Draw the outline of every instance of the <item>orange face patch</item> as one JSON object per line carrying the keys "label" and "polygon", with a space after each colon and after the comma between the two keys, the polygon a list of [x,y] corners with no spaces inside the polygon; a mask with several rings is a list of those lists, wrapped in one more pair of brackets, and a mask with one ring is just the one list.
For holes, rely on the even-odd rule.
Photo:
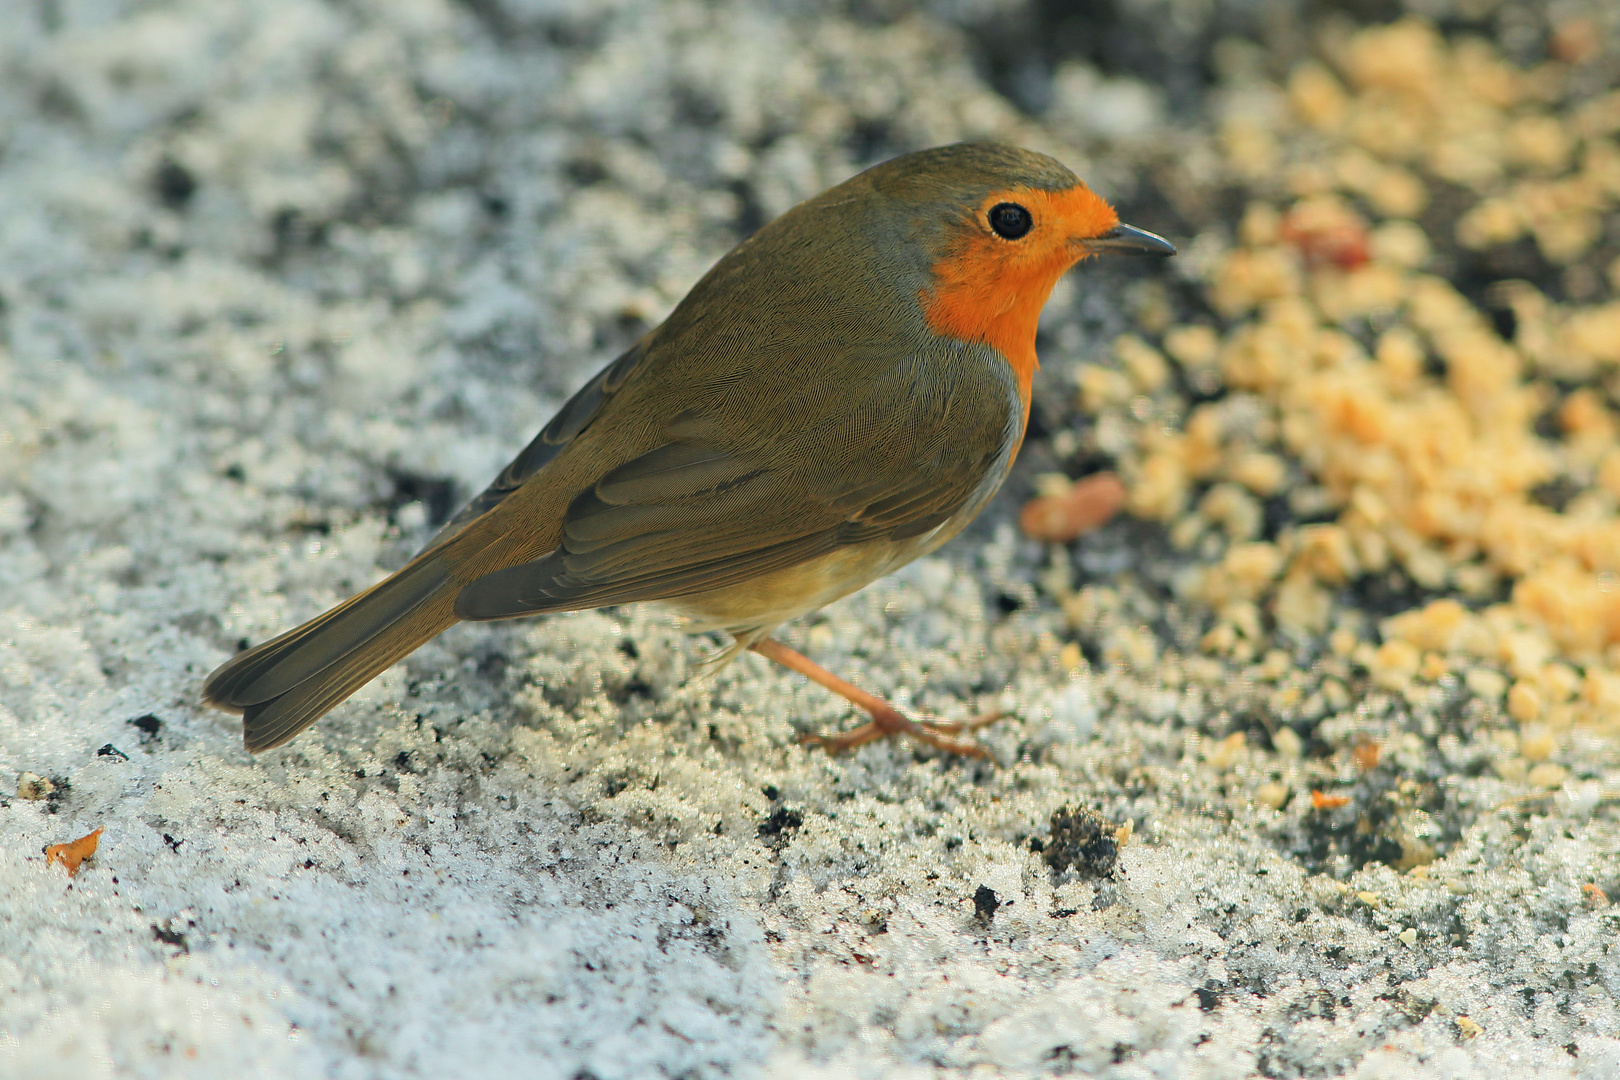
{"label": "orange face patch", "polygon": [[[937,333],[989,345],[1005,356],[1016,372],[1027,415],[1030,398],[1030,384],[1037,362],[1034,345],[1038,316],[1058,278],[1085,255],[1084,240],[1101,236],[1118,225],[1118,214],[1102,199],[1083,185],[1057,192],[1018,188],[990,193],[950,243],[943,258],[933,265],[934,285],[919,296],[928,325]],[[1000,203],[1014,203],[1028,210],[1034,222],[1027,234],[1017,239],[1006,239],[996,234],[989,225],[989,212]]]}

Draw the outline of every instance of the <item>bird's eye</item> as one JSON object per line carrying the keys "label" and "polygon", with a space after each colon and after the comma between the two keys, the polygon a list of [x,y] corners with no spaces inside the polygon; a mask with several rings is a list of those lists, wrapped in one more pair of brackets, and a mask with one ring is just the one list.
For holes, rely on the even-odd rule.
{"label": "bird's eye", "polygon": [[1026,235],[1033,226],[1032,216],[1026,208],[1016,203],[1004,202],[992,207],[988,215],[989,224],[996,235],[1009,240],[1017,240]]}

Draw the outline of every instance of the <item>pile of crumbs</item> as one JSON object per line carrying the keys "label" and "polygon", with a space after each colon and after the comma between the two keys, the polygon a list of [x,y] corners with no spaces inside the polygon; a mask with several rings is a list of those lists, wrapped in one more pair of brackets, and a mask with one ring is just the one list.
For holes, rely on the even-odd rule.
{"label": "pile of crumbs", "polygon": [[[1553,58],[1529,69],[1510,64],[1485,40],[1449,37],[1411,16],[1391,25],[1325,31],[1318,52],[1275,83],[1237,62],[1223,89],[1226,112],[1215,137],[1221,180],[1248,201],[1234,230],[1199,234],[1181,260],[1208,306],[1201,316],[1175,322],[1162,294],[1139,303],[1136,331],[1116,338],[1111,361],[1078,367],[1079,408],[1094,419],[1086,449],[1118,461],[1134,516],[1163,524],[1170,545],[1187,556],[1169,591],[1201,620],[1187,656],[1159,652],[1160,641],[1117,611],[1123,601],[1110,583],[1058,588],[1073,626],[1099,640],[1103,660],[1214,685],[1232,676],[1263,687],[1271,745],[1285,759],[1300,757],[1303,736],[1333,737],[1360,771],[1377,761],[1378,714],[1425,715],[1461,702],[1473,711],[1492,768],[1508,784],[1555,789],[1581,768],[1573,747],[1585,733],[1620,738],[1620,446],[1614,400],[1620,381],[1620,251],[1603,229],[1620,202],[1620,91],[1594,92],[1582,69],[1602,28],[1592,19],[1573,20],[1553,37]],[[1408,869],[1433,858],[1433,849],[1408,835],[1391,862]],[[1252,791],[1260,803],[1281,806],[1291,792],[1272,781]]]}

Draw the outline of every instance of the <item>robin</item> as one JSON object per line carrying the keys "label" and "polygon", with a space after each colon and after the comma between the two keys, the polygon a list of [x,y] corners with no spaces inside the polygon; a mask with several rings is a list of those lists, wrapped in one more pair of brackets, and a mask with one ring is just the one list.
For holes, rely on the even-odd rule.
{"label": "robin", "polygon": [[306,623],[231,659],[206,679],[206,703],[244,716],[245,745],[254,752],[280,746],[398,660],[460,620],[488,620],[652,601],[685,616],[695,630],[723,630],[734,639],[718,663],[750,649],[831,689],[871,715],[871,721],[845,734],[810,739],[834,751],[901,733],[951,752],[983,754],[974,742],[954,737],[975,725],[912,720],[770,637],[776,626],[861,588],[946,542],[982,510],[1007,474],[1023,439],[1030,407],[1037,318],[1058,277],[1088,254],[1175,254],[1165,239],[1127,225],[1065,166],[1043,154],[996,144],[959,144],[909,154],[876,166],[781,215],[721,259],[663,322],[581,388],[498,477],[397,573]]}

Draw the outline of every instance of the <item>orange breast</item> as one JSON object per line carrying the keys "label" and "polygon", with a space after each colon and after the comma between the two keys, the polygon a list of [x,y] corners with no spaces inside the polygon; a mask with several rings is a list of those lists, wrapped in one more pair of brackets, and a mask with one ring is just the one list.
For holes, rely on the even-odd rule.
{"label": "orange breast", "polygon": [[[962,340],[986,344],[997,350],[1015,370],[1027,420],[1032,376],[1038,364],[1034,343],[1039,314],[1058,278],[1085,255],[1082,240],[1102,235],[1119,224],[1117,214],[1104,200],[1083,186],[1056,192],[1020,188],[992,193],[946,248],[944,255],[933,267],[934,285],[919,296],[927,323],[935,332]],[[993,234],[984,223],[989,209],[1001,202],[1015,202],[1030,210],[1036,225],[1026,237],[1012,242]]]}

